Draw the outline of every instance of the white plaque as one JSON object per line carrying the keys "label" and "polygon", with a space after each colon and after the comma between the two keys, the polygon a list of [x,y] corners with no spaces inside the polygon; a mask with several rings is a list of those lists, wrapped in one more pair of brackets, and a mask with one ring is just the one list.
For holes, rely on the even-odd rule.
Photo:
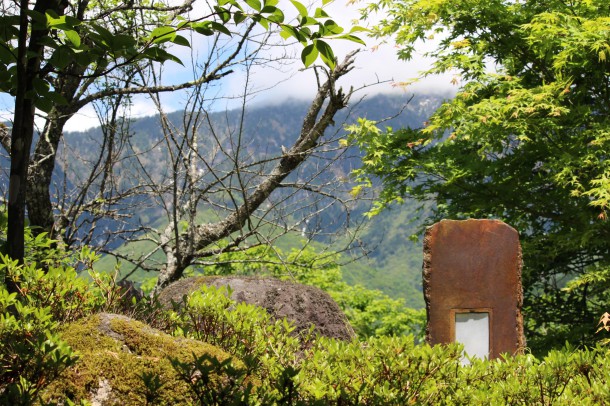
{"label": "white plaque", "polygon": [[[455,313],[455,341],[464,344],[464,353],[471,357],[475,356],[482,359],[488,358],[490,350],[489,317],[489,313],[485,312],[468,312],[466,313]],[[464,356],[463,363],[468,365],[468,361]]]}

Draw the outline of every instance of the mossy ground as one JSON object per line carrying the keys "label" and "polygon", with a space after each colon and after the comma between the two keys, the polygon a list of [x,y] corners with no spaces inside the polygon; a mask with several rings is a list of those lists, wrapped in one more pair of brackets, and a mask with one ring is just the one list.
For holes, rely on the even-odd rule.
{"label": "mossy ground", "polygon": [[[194,340],[176,338],[153,329],[141,323],[122,316],[101,314],[64,326],[61,335],[80,356],[79,362],[73,367],[67,370],[45,390],[42,397],[44,401],[60,402],[69,399],[78,403],[82,400],[91,400],[103,381],[111,388],[110,395],[103,404],[132,405],[158,404],[163,405],[188,405],[196,402],[186,383],[180,380],[173,368],[169,358],[176,358],[183,362],[192,360],[194,355],[210,354],[220,360],[227,359],[229,355],[217,347]],[[146,374],[158,376],[161,386],[155,391],[151,392],[141,377]]]}

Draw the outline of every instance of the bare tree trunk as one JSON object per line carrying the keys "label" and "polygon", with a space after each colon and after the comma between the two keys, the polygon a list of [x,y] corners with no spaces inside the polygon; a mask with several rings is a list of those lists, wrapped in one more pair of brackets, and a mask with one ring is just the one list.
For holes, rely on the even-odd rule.
{"label": "bare tree trunk", "polygon": [[27,193],[27,199],[28,217],[35,233],[48,232],[51,236],[53,233],[54,215],[50,192],[52,178],[56,160],[55,155],[60,141],[63,134],[63,126],[69,117],[56,108],[53,108],[49,115],[43,131],[38,142],[37,142],[32,160],[28,173],[28,177],[29,187]]}
{"label": "bare tree trunk", "polygon": [[57,230],[53,230],[54,216],[50,192],[53,173],[56,161],[56,153],[63,134],[64,125],[81,108],[74,103],[71,103],[82,81],[79,77],[84,73],[84,68],[73,65],[68,75],[60,80],[57,87],[60,89],[62,96],[68,100],[68,104],[64,106],[54,106],[48,114],[43,131],[36,145],[28,172],[28,179],[29,187],[26,196],[29,220],[35,234],[47,232],[52,236]]}

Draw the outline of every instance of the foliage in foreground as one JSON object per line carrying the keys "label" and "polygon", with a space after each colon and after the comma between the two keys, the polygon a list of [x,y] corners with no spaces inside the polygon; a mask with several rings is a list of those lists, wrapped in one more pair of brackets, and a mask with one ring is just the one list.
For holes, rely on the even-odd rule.
{"label": "foliage in foreground", "polygon": [[[416,345],[412,336],[374,337],[364,341],[345,342],[308,335],[299,339],[291,335],[292,327],[284,321],[272,321],[263,310],[250,305],[236,304],[226,297],[227,291],[211,287],[194,293],[172,317],[177,333],[207,340],[244,360],[245,369],[229,369],[221,363],[212,363],[207,359],[195,359],[191,365],[182,363],[177,366],[189,377],[197,370],[201,376],[221,370],[232,375],[233,388],[248,387],[247,393],[232,394],[248,404],[368,404],[372,405],[385,404],[568,404],[576,399],[587,404],[602,404],[610,393],[609,374],[604,366],[610,359],[610,352],[601,347],[579,350],[568,347],[560,351],[552,351],[540,360],[530,354],[492,361],[475,360],[469,365],[463,365],[461,349],[458,345],[440,346]],[[200,392],[199,383],[191,380],[194,390]],[[248,379],[259,384],[247,386]]]}
{"label": "foliage in foreground", "polygon": [[[461,348],[457,345],[431,347],[416,344],[412,336],[383,336],[345,342],[309,335],[295,336],[291,324],[283,320],[272,320],[264,310],[251,305],[237,304],[228,298],[225,289],[205,288],[192,294],[173,310],[164,312],[150,304],[139,304],[149,310],[130,308],[120,298],[111,280],[94,279],[92,285],[76,277],[73,265],[87,263],[92,257],[85,252],[76,257],[62,258],[61,251],[46,245],[44,236],[30,243],[49,254],[45,263],[46,274],[34,265],[23,267],[4,259],[1,272],[21,281],[22,291],[17,295],[8,295],[4,287],[0,287],[1,314],[0,321],[0,404],[42,404],[39,395],[44,395],[45,387],[64,374],[67,368],[86,368],[85,351],[74,353],[57,333],[69,323],[100,311],[125,312],[151,321],[175,336],[193,338],[213,344],[232,356],[217,358],[209,354],[193,355],[191,359],[169,357],[170,364],[188,392],[183,395],[201,405],[252,405],[284,404],[288,405],[475,404],[604,404],[610,392],[610,375],[606,367],[610,362],[610,353],[606,346],[587,349],[566,348],[548,353],[543,359],[529,354],[492,361],[473,360],[470,365],[462,365]],[[157,404],[168,397],[159,393],[164,386],[163,374],[149,370],[139,375],[145,390],[138,394],[141,404]],[[70,402],[86,402],[81,398],[73,398]],[[30,264],[40,264],[41,256]],[[35,250],[30,252],[31,259],[36,257]]]}

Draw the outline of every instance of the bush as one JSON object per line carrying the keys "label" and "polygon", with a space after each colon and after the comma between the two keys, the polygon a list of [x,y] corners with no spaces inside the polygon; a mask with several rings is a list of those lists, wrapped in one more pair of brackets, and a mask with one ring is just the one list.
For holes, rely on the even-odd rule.
{"label": "bush", "polygon": [[23,266],[0,253],[0,281],[14,281],[18,287],[18,293],[9,293],[4,284],[0,284],[0,404],[28,405],[34,402],[43,388],[49,385],[63,370],[76,362],[77,358],[70,348],[57,334],[61,324],[74,321],[98,311],[123,308],[120,289],[109,275],[92,274],[93,284],[83,278],[79,278],[76,269],[89,270],[98,256],[86,247],[76,253],[66,252],[58,242],[50,239],[44,232],[34,237],[29,229],[25,232],[26,242],[26,256]]}
{"label": "bush", "polygon": [[[576,401],[586,404],[604,404],[610,389],[610,374],[605,366],[610,362],[610,353],[603,347],[576,350],[572,348],[551,352],[541,360],[531,355],[507,356],[502,360],[472,360],[471,365],[462,365],[462,349],[460,345],[436,346],[418,345],[412,336],[372,337],[365,341],[346,342],[309,335],[302,341],[290,334],[292,327],[286,321],[272,321],[263,310],[250,305],[236,304],[226,297],[228,293],[224,288],[205,287],[188,298],[182,310],[172,313],[176,332],[211,342],[244,360],[245,368],[240,369],[202,359],[194,359],[192,363],[174,364],[188,378],[194,392],[208,396],[201,404],[224,404],[218,398],[229,404],[399,405],[408,404],[570,404]],[[206,380],[192,380],[193,376],[207,376],[213,373],[227,377],[226,393],[204,391]]]}
{"label": "bush", "polygon": [[[175,306],[169,317],[175,335],[184,336],[204,341],[219,347],[243,361],[245,369],[233,371],[235,380],[241,385],[248,380],[257,382],[253,392],[260,388],[257,398],[263,397],[267,402],[283,398],[287,383],[287,378],[300,362],[302,349],[311,344],[314,338],[312,330],[297,337],[292,334],[294,326],[285,320],[273,320],[264,309],[245,303],[236,303],[230,299],[230,291],[225,287],[204,286],[199,290],[186,297],[183,302]],[[212,368],[208,360],[195,359],[193,369],[204,377],[209,371],[200,368],[202,364]],[[226,374],[225,365],[216,365],[214,371]],[[183,364],[179,364],[182,371],[189,368]],[[199,392],[200,388],[195,388]]]}
{"label": "bush", "polygon": [[[312,331],[300,336],[293,335],[294,327],[286,321],[275,321],[261,308],[232,301],[226,288],[205,287],[189,296],[171,311],[165,312],[152,300],[143,302],[134,307],[124,301],[123,294],[111,276],[92,273],[90,282],[77,277],[76,268],[89,269],[96,256],[86,249],[70,256],[43,236],[28,239],[29,259],[23,267],[0,255],[0,277],[18,281],[20,293],[10,293],[0,285],[0,404],[25,405],[40,402],[40,394],[60,373],[77,362],[77,357],[57,333],[60,326],[101,310],[127,312],[180,336],[184,336],[214,344],[231,354],[233,358],[219,360],[213,357],[193,354],[192,358],[170,358],[171,366],[190,393],[185,395],[203,405],[269,405],[273,404],[300,405],[505,404],[559,405],[564,404],[606,404],[610,390],[610,352],[602,346],[592,349],[567,348],[548,353],[542,360],[529,354],[489,361],[473,359],[470,365],[462,365],[462,349],[459,345],[437,346],[419,345],[414,337],[405,335],[404,327],[418,318],[401,318],[402,310],[393,314],[391,308],[397,304],[373,293],[341,285],[338,269],[329,265],[325,272],[293,272],[298,279],[329,288],[342,286],[345,290],[336,290],[336,297],[359,324],[366,339],[347,342],[314,336]],[[164,386],[163,375],[152,371],[140,375],[148,399],[152,404]],[[608,326],[602,318],[602,329]]]}
{"label": "bush", "polygon": [[[39,306],[26,300],[14,293],[9,293],[4,286],[0,286],[0,404],[13,405],[29,405],[36,399],[39,392],[55,378],[62,370],[75,363],[77,358],[72,351],[57,335],[58,322],[54,320],[52,306]],[[6,271],[7,267],[14,276],[18,276],[23,269],[8,262],[7,258],[2,255],[2,266]]]}

